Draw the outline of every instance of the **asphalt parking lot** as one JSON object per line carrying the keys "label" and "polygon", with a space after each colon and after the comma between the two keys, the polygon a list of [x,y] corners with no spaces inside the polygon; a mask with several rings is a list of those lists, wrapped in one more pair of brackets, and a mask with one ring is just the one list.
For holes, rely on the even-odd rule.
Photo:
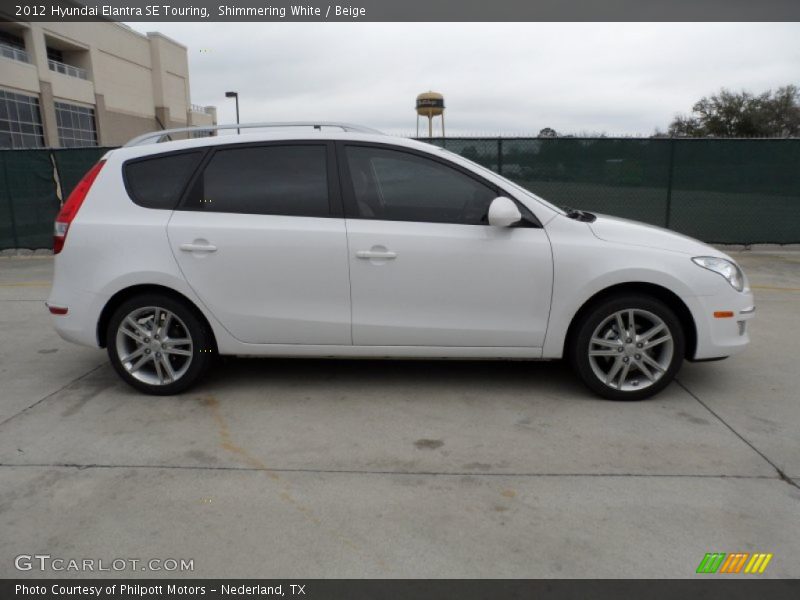
{"label": "asphalt parking lot", "polygon": [[[55,334],[44,306],[52,270],[52,258],[0,258],[0,577],[82,575],[78,573],[18,572],[13,565],[17,554],[44,554],[64,558],[194,559],[194,571],[169,576],[241,577],[691,577],[706,552],[769,552],[775,555],[763,577],[800,577],[800,252],[735,252],[756,292],[757,318],[752,324],[753,343],[746,353],[718,363],[685,364],[676,381],[655,399],[630,405],[593,398],[561,363],[229,359],[195,390],[179,397],[156,398],[139,395],[120,381],[107,363],[105,352],[69,345]],[[164,573],[126,571],[116,575],[153,577]]]}

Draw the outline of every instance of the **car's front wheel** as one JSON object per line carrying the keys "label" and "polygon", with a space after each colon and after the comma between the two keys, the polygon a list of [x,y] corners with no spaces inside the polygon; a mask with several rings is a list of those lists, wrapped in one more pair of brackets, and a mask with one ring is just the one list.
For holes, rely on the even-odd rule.
{"label": "car's front wheel", "polygon": [[212,337],[205,324],[183,303],[166,295],[156,294],[145,294],[129,299],[117,308],[109,321],[107,333],[108,353],[113,366],[123,380],[138,390],[149,394],[162,395],[176,394],[185,390],[197,381],[207,369],[213,357]]}
{"label": "car's front wheel", "polygon": [[586,311],[577,323],[570,350],[572,363],[580,377],[588,387],[601,396],[616,400],[639,400],[647,398],[662,390],[674,377],[681,365],[684,357],[685,337],[680,321],[670,307],[656,298],[642,295],[626,294],[605,299]]}

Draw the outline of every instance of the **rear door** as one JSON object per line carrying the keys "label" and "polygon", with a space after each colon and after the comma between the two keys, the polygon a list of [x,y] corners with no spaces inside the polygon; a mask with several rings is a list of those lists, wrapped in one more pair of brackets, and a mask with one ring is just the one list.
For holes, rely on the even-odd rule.
{"label": "rear door", "polygon": [[259,344],[351,344],[350,305],[346,235],[335,171],[335,154],[332,143],[312,141],[230,145],[213,148],[195,177],[179,209],[174,212],[168,226],[169,243],[185,277],[205,305],[234,337],[244,342]]}

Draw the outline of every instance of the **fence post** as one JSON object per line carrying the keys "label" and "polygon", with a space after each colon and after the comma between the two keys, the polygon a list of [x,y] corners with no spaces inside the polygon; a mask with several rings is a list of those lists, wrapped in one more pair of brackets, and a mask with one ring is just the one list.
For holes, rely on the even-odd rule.
{"label": "fence post", "polygon": [[668,173],[667,191],[665,213],[665,227],[669,229],[671,218],[671,211],[672,193],[674,169],[675,139],[671,137],[669,140],[669,150]]}
{"label": "fence post", "polygon": [[503,162],[502,143],[502,138],[498,136],[497,145],[497,152],[498,158],[497,162],[498,168],[498,174],[502,175]]}

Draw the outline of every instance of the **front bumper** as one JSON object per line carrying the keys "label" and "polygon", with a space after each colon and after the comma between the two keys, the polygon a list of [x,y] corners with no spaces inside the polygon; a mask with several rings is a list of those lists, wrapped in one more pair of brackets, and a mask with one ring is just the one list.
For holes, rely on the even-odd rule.
{"label": "front bumper", "polygon": [[715,295],[693,297],[689,303],[697,330],[697,341],[695,353],[692,358],[696,360],[704,360],[731,356],[744,350],[750,342],[748,323],[755,315],[755,301],[751,291],[737,292],[731,288]]}

